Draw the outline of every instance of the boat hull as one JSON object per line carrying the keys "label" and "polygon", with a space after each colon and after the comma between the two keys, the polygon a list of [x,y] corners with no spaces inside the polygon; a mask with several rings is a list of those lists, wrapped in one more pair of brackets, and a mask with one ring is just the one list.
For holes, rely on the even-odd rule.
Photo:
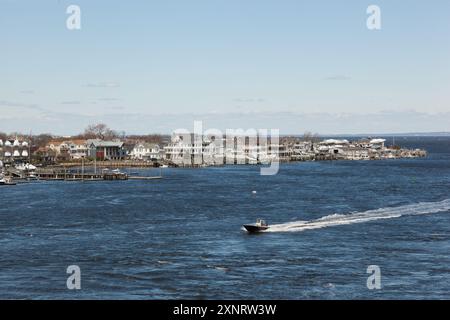
{"label": "boat hull", "polygon": [[243,225],[247,232],[252,233],[257,233],[262,232],[268,229],[269,228],[268,226],[264,226],[248,225]]}

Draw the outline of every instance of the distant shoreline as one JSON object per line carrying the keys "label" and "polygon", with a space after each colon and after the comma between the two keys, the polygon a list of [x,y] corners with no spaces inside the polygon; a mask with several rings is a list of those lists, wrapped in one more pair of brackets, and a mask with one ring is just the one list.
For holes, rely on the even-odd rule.
{"label": "distant shoreline", "polygon": [[[420,132],[416,133],[381,133],[383,134],[372,133],[366,134],[368,133],[352,134],[318,134],[319,137],[364,137],[371,136],[384,137],[382,138],[389,137],[444,137],[450,137],[450,132],[432,132],[428,133],[424,132]],[[301,136],[301,134],[296,134],[298,135],[291,134],[293,135],[281,135],[284,136]]]}

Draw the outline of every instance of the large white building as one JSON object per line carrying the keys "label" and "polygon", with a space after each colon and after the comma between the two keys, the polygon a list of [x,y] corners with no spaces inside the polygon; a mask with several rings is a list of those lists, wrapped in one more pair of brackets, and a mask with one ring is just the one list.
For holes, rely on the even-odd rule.
{"label": "large white building", "polygon": [[202,137],[197,136],[189,134],[184,135],[173,135],[171,143],[164,147],[164,152],[166,159],[178,165],[199,165],[203,163],[202,159],[204,142],[202,141]]}
{"label": "large white building", "polygon": [[139,160],[157,160],[162,159],[163,155],[163,149],[157,144],[151,143],[139,142],[134,146],[129,155],[132,159]]}
{"label": "large white building", "polygon": [[12,162],[16,161],[25,160],[29,157],[29,143],[26,141],[21,141],[17,138],[15,139],[8,139],[4,141],[0,139],[0,159],[4,162]]}
{"label": "large white building", "polygon": [[269,163],[278,158],[284,159],[289,155],[286,146],[273,143],[261,142],[256,138],[251,139],[243,136],[230,138],[201,136],[190,134],[184,135],[174,135],[170,144],[165,147],[165,159],[179,165],[210,165],[233,164],[246,164]]}

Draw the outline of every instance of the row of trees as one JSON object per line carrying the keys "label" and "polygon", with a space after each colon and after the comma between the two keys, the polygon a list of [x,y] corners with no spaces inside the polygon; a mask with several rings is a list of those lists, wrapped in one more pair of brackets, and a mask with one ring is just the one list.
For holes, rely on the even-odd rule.
{"label": "row of trees", "polygon": [[110,129],[106,124],[101,123],[95,124],[90,125],[85,129],[84,133],[79,135],[80,138],[91,139],[96,139],[94,138],[105,140],[119,139],[126,140],[141,140],[146,142],[155,143],[161,143],[163,139],[163,136],[158,134],[138,135],[127,135],[124,131],[120,132]]}

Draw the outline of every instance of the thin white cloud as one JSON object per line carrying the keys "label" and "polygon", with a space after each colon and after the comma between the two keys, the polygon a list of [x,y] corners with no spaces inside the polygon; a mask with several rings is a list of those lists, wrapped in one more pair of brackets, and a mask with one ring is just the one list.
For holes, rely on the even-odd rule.
{"label": "thin white cloud", "polygon": [[105,97],[107,98],[100,98],[96,99],[99,101],[106,102],[113,102],[120,101],[120,99],[116,98],[109,98]]}
{"label": "thin white cloud", "polygon": [[0,107],[7,108],[24,108],[29,109],[43,111],[47,111],[39,106],[40,105],[35,104],[31,104],[13,101],[4,100],[0,100]]}
{"label": "thin white cloud", "polygon": [[116,82],[99,82],[97,83],[90,83],[83,85],[84,87],[95,88],[115,88],[120,87],[120,83]]}
{"label": "thin white cloud", "polygon": [[61,103],[61,104],[68,105],[77,105],[82,103],[79,101],[64,101],[62,102]]}
{"label": "thin white cloud", "polygon": [[36,93],[35,92],[34,90],[22,90],[20,91],[19,92],[19,93],[23,94],[27,94],[31,95]]}
{"label": "thin white cloud", "polygon": [[265,102],[265,99],[263,98],[237,98],[233,100],[235,101],[233,102],[239,102],[254,103],[258,103]]}
{"label": "thin white cloud", "polygon": [[326,77],[325,80],[330,81],[344,81],[351,80],[351,78],[350,76],[342,75],[331,75],[333,76]]}

